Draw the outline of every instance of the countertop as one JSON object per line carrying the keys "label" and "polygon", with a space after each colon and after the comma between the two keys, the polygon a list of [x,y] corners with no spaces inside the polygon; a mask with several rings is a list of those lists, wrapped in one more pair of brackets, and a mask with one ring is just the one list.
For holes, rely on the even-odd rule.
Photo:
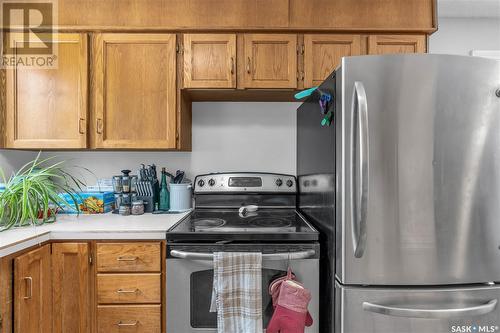
{"label": "countertop", "polygon": [[166,238],[166,231],[190,213],[188,212],[175,214],[146,214],[138,216],[121,216],[117,214],[79,215],[58,215],[56,222],[40,226],[32,227],[31,226],[11,229],[0,233],[0,258],[27,248],[49,240],[74,240],[83,239],[87,240],[100,239],[145,240],[162,240]]}

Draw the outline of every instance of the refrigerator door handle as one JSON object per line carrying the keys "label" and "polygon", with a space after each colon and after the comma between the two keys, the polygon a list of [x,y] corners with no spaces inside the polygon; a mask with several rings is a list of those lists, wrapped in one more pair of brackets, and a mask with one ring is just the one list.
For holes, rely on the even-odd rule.
{"label": "refrigerator door handle", "polygon": [[416,318],[437,319],[460,318],[478,316],[492,312],[496,307],[498,300],[494,299],[482,305],[452,309],[419,309],[401,307],[385,306],[367,302],[363,302],[362,306],[364,311],[366,311],[396,317]]}
{"label": "refrigerator door handle", "polygon": [[[368,202],[368,176],[369,163],[368,148],[369,144],[368,129],[368,116],[366,92],[362,82],[356,81],[354,84],[352,107],[351,138],[351,153],[350,157],[351,169],[350,185],[351,185],[350,197],[351,219],[352,234],[354,253],[355,258],[361,258],[364,254],[366,242],[366,226]],[[359,138],[359,161],[356,166],[356,142]],[[356,181],[359,177],[359,187]]]}

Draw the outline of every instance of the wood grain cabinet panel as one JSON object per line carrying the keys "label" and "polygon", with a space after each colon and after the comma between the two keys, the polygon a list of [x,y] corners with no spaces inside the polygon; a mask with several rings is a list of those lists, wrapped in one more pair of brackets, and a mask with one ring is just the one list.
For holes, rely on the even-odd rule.
{"label": "wood grain cabinet panel", "polygon": [[370,35],[368,38],[368,54],[373,55],[393,54],[416,53],[426,53],[426,37],[423,35]]}
{"label": "wood grain cabinet panel", "polygon": [[184,88],[236,88],[236,34],[184,34]]}
{"label": "wood grain cabinet panel", "polygon": [[369,0],[290,0],[290,27],[307,29],[354,30],[386,30],[401,31],[410,30],[431,31],[437,28],[435,20],[435,0],[381,0],[377,1]]}
{"label": "wood grain cabinet panel", "polygon": [[14,332],[31,333],[43,333],[52,332],[52,305],[51,262],[50,245],[46,245],[15,258],[14,263]]}
{"label": "wood grain cabinet panel", "polygon": [[94,94],[95,98],[95,144],[96,148],[155,149],[176,149],[176,34],[95,34],[94,44],[96,60],[94,60],[95,80]]}
{"label": "wood grain cabinet panel", "polygon": [[97,274],[97,295],[98,303],[161,303],[161,278],[160,273],[149,273],[144,274]]}
{"label": "wood grain cabinet panel", "polygon": [[[31,148],[38,149],[45,148],[49,149],[60,148],[85,148],[87,144],[87,74],[88,70],[87,47],[87,34],[80,34],[58,33],[53,40],[41,35],[39,40],[48,44],[52,43],[57,49],[57,69],[34,68],[25,66],[18,66],[7,70],[6,97],[7,103],[6,148]],[[14,34],[15,45],[21,45],[22,39],[17,40]]]}
{"label": "wood grain cabinet panel", "polygon": [[90,331],[91,306],[90,289],[91,291],[90,278],[89,246],[88,243],[53,243],[52,248],[53,297],[53,333],[85,333]]}
{"label": "wood grain cabinet panel", "polygon": [[304,35],[304,84],[305,88],[316,86],[322,83],[326,77],[330,74],[340,65],[342,57],[347,56],[361,55],[360,43],[361,37],[357,35],[340,34],[336,35],[322,35],[324,34],[312,35]]}
{"label": "wood grain cabinet panel", "polygon": [[245,75],[244,84],[245,88],[297,88],[297,36],[290,34],[244,34]]}
{"label": "wood grain cabinet panel", "polygon": [[126,332],[141,333],[161,333],[161,305],[124,305],[120,306],[108,305],[99,305],[97,309],[97,333],[122,333]]}
{"label": "wood grain cabinet panel", "polygon": [[98,272],[157,272],[161,271],[161,254],[160,243],[97,243],[97,268]]}

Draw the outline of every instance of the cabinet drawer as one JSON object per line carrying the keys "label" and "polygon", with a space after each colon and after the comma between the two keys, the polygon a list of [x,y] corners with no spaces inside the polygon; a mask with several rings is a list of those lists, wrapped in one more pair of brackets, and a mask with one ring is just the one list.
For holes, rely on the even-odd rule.
{"label": "cabinet drawer", "polygon": [[159,273],[157,274],[97,274],[97,295],[98,303],[161,303],[161,278]]}
{"label": "cabinet drawer", "polygon": [[98,306],[97,321],[98,329],[98,333],[120,333],[124,332],[145,333],[161,333],[161,305],[133,306],[104,306]]}
{"label": "cabinet drawer", "polygon": [[99,272],[127,272],[154,271],[159,272],[161,269],[161,258],[160,243],[101,243],[97,245],[97,268]]}

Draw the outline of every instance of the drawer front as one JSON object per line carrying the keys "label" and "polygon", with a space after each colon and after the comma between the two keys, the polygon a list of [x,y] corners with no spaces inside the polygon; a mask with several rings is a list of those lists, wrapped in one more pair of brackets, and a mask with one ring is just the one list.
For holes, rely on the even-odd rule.
{"label": "drawer front", "polygon": [[341,286],[336,283],[336,317],[335,324],[339,333],[371,333],[376,332],[399,333],[419,333],[426,332],[439,333],[462,332],[499,332],[500,320],[500,308],[498,304],[500,300],[500,286],[485,287],[416,289],[392,288],[388,289],[378,288],[349,287]]}
{"label": "drawer front", "polygon": [[161,303],[161,275],[159,274],[97,274],[97,295],[98,303]]}
{"label": "drawer front", "polygon": [[142,271],[149,272],[159,272],[161,269],[161,256],[160,243],[99,243],[97,246],[97,268],[99,272],[138,272]]}
{"label": "drawer front", "polygon": [[98,306],[97,321],[98,329],[98,333],[121,333],[125,332],[144,333],[161,333],[161,305],[135,306],[105,306]]}

